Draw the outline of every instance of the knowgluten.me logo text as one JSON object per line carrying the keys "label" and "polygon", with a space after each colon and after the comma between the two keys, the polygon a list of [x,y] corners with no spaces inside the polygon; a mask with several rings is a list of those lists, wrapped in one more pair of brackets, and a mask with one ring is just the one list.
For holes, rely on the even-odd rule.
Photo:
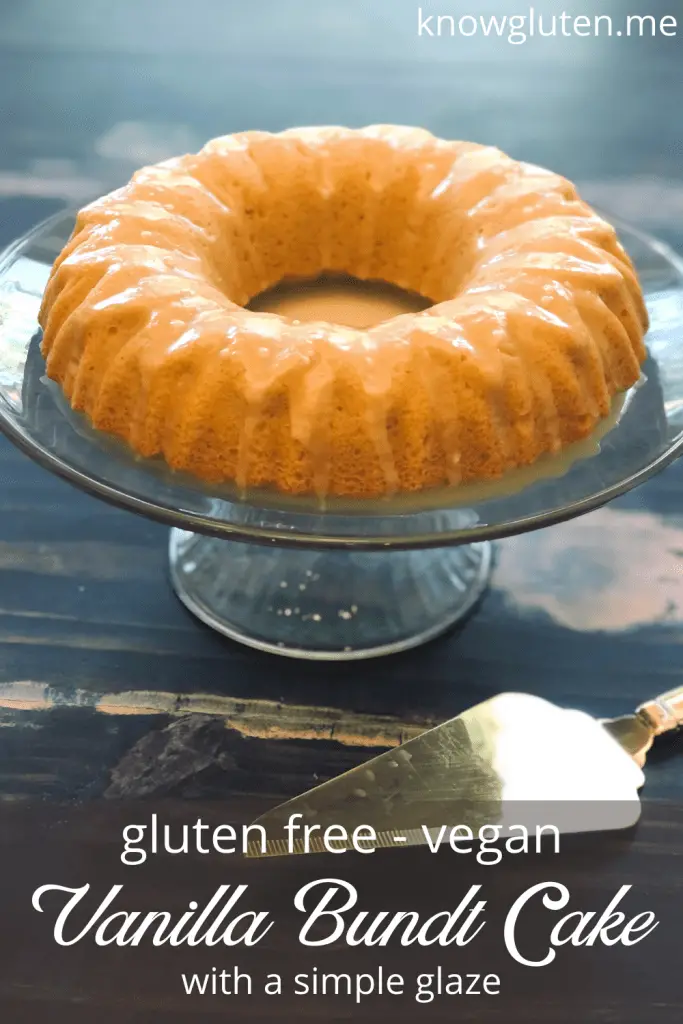
{"label": "knowgluten.me logo text", "polygon": [[417,10],[417,34],[421,37],[481,38],[503,39],[513,45],[521,45],[534,38],[614,37],[652,38],[656,37],[673,38],[678,34],[678,19],[672,15],[628,14],[618,17],[603,13],[577,14],[567,11],[548,13],[531,6],[523,13],[514,14],[458,13],[437,13],[419,6]]}

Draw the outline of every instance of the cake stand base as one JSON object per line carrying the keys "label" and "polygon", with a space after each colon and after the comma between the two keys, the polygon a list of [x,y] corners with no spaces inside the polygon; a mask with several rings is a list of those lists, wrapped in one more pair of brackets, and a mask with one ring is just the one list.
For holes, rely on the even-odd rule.
{"label": "cake stand base", "polygon": [[218,539],[173,528],[170,539],[170,571],[175,592],[190,611],[215,630],[250,647],[289,657],[323,660],[353,660],[399,652],[424,643],[447,630],[469,613],[486,588],[491,568],[492,546],[487,542],[446,548],[390,552],[353,552],[280,549]]}

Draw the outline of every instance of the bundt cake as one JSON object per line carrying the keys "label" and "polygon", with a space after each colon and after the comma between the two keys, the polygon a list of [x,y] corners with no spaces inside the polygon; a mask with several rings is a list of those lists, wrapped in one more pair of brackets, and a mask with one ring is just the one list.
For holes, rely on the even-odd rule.
{"label": "bundt cake", "polygon": [[[610,411],[613,395],[633,385],[640,375],[648,318],[635,271],[614,230],[583,201],[569,181],[546,170],[515,161],[493,147],[438,139],[422,129],[379,125],[358,130],[330,127],[236,134],[211,141],[199,152],[142,169],[125,186],[80,211],[72,237],[54,265],[39,314],[48,374],[95,427],[123,439],[142,457],[162,456],[170,466],[212,483],[233,482],[240,488],[272,488],[292,494],[380,496],[496,477],[587,436]],[[421,294],[435,304],[421,313],[401,315],[363,331],[323,322],[304,322],[244,309],[253,297],[285,278],[313,278],[324,271],[386,281]]]}

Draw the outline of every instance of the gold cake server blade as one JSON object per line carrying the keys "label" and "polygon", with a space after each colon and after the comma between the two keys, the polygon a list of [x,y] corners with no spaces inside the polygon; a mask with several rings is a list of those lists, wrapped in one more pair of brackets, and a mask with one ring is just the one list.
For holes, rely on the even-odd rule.
{"label": "gold cake server blade", "polygon": [[[247,856],[257,857],[353,850],[353,832],[361,825],[373,829],[375,838],[367,839],[368,830],[363,830],[362,849],[428,844],[455,826],[467,826],[475,835],[483,825],[498,825],[503,835],[512,824],[531,827],[553,823],[563,833],[611,830],[633,826],[641,816],[638,791],[644,783],[643,765],[656,736],[683,726],[683,687],[642,704],[633,714],[602,721],[582,712],[563,708],[543,699],[522,693],[504,693],[477,705],[454,718],[266,812],[254,824],[264,827],[260,838],[248,844]],[[290,819],[297,823],[288,833],[284,827]],[[338,826],[329,833],[327,846],[323,837],[330,826]]]}

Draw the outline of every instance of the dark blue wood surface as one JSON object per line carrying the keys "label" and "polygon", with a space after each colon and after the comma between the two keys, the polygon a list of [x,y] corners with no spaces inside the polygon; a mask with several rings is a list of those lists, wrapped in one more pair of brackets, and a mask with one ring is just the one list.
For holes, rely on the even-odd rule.
{"label": "dark blue wood surface", "polygon": [[[0,794],[5,800],[154,796],[222,799],[237,819],[501,690],[522,689],[600,715],[619,714],[647,697],[681,683],[683,670],[683,464],[674,465],[644,487],[584,519],[499,544],[493,585],[475,615],[459,630],[413,653],[353,666],[308,664],[262,655],[220,638],[188,616],[166,581],[166,529],[78,494],[0,441]],[[210,136],[248,128],[278,129],[295,124],[392,122],[420,124],[442,135],[494,143],[519,158],[544,163],[580,182],[588,199],[663,237],[683,253],[683,23],[676,38],[532,40],[518,47],[501,40],[417,39],[417,5],[403,0],[267,0],[119,1],[25,0],[0,5],[0,243],[6,244],[65,203],[78,204],[126,180],[135,166],[197,147]],[[683,747],[675,740],[651,756],[646,799],[683,801]],[[682,845],[680,828],[668,837],[646,824],[631,866],[644,880],[652,867],[642,851],[653,843]],[[614,1],[602,5],[620,19],[626,8],[682,18],[671,0]],[[629,1016],[628,1000],[607,1019],[644,1023],[646,1016]],[[680,1000],[666,1003],[662,1020],[680,1020]],[[491,12],[513,12],[514,3],[488,2]],[[449,5],[423,5],[426,10],[449,14]]]}

